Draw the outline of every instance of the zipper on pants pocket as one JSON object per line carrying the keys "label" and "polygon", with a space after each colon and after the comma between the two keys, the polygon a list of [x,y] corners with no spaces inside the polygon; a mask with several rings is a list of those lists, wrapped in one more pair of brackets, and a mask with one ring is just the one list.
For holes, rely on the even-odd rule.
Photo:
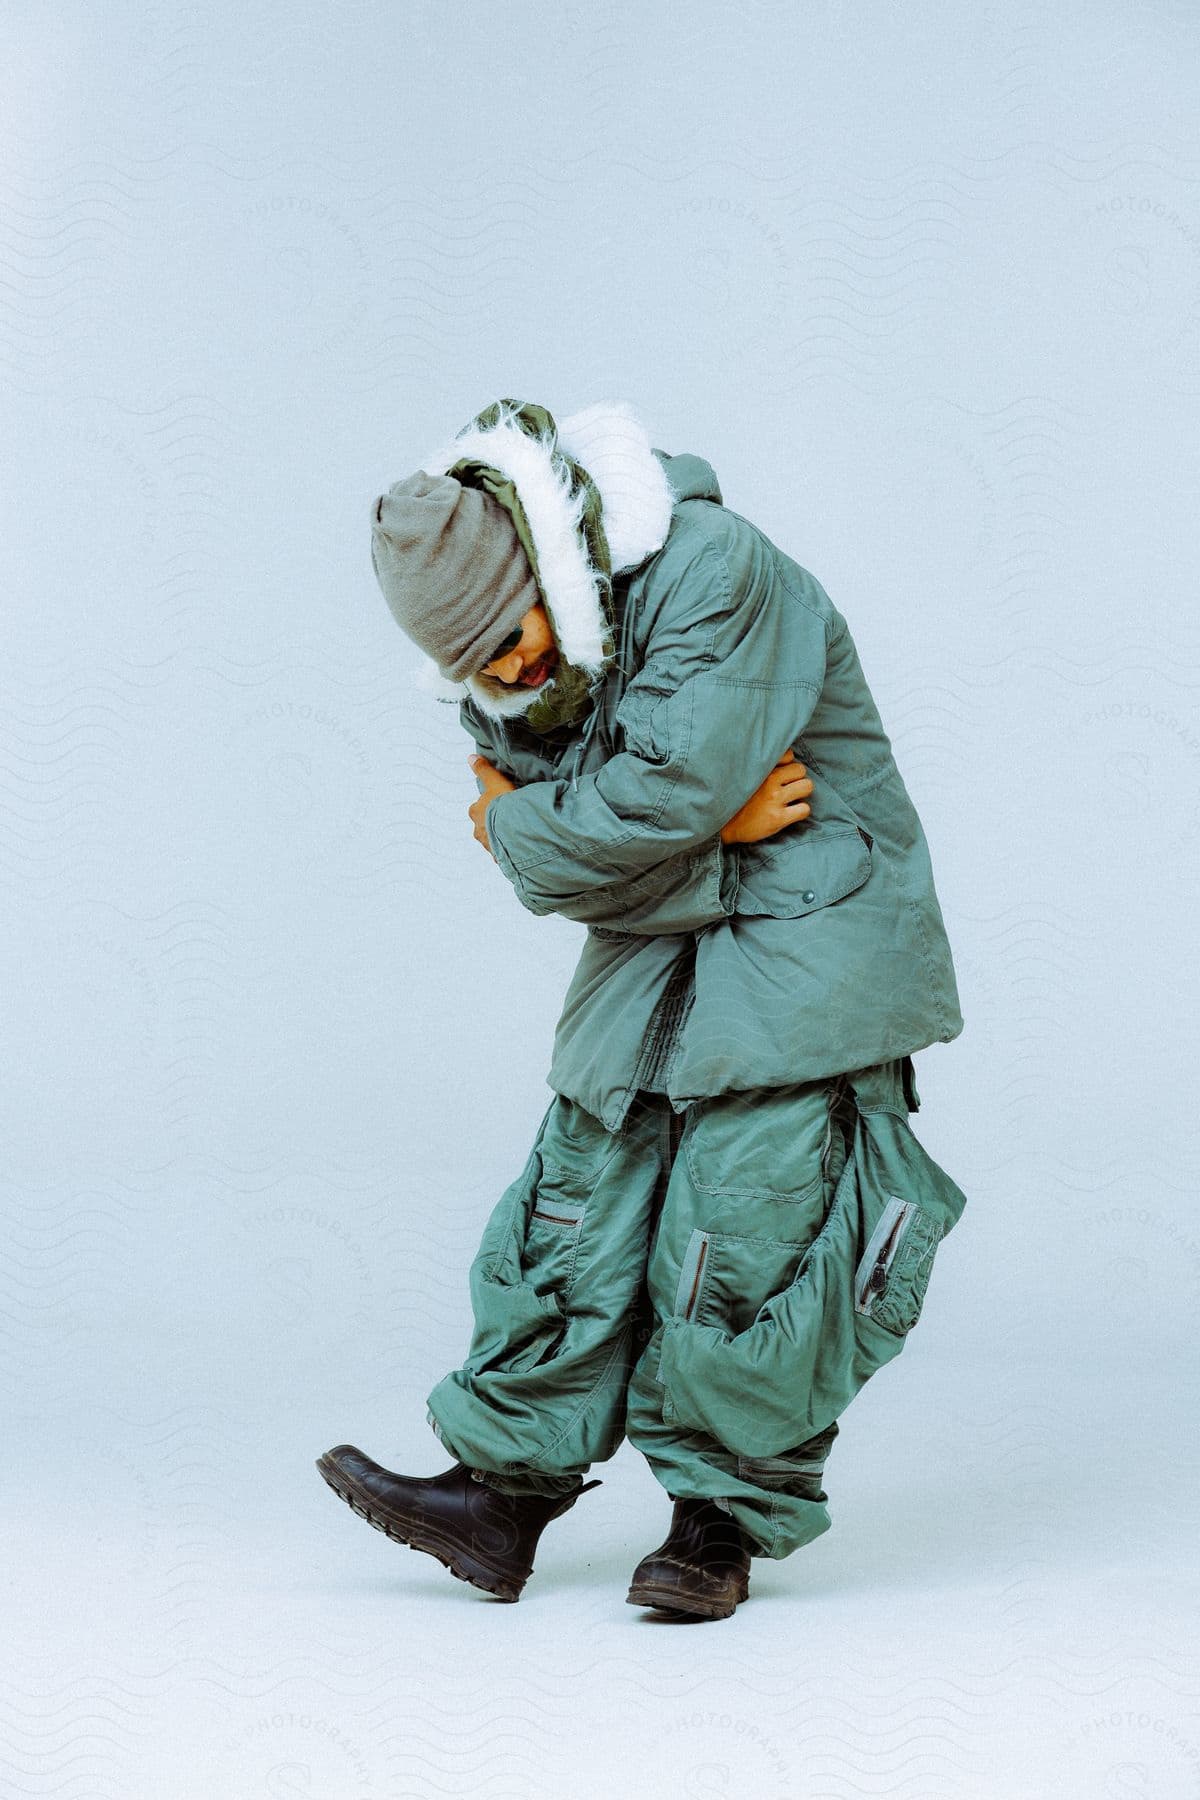
{"label": "zipper on pants pocket", "polygon": [[581,1202],[571,1206],[559,1200],[554,1200],[543,1205],[540,1201],[536,1202],[529,1218],[563,1225],[573,1229],[579,1225],[585,1208],[585,1203]]}
{"label": "zipper on pants pocket", "polygon": [[[676,1289],[673,1318],[690,1320],[699,1302],[703,1289],[705,1272],[709,1251],[709,1233],[696,1228],[692,1233],[682,1260]],[[660,1346],[656,1369],[656,1379],[662,1384],[662,1361],[666,1334]]]}
{"label": "zipper on pants pocket", "polygon": [[858,1312],[870,1314],[878,1295],[886,1286],[889,1273],[905,1233],[916,1210],[916,1203],[893,1195],[889,1197],[877,1224],[869,1239],[856,1271],[854,1305]]}
{"label": "zipper on pants pocket", "polygon": [[696,1309],[703,1287],[704,1274],[709,1250],[709,1234],[696,1228],[692,1234],[681,1265],[675,1297],[675,1315],[689,1321]]}

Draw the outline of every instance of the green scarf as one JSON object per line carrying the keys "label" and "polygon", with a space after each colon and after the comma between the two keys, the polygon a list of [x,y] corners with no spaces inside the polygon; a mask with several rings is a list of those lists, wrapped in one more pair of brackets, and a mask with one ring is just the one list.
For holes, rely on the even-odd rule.
{"label": "green scarf", "polygon": [[[571,500],[581,492],[585,497],[580,526],[590,564],[600,577],[601,602],[605,620],[603,651],[608,658],[614,650],[611,555],[603,525],[601,496],[587,471],[557,445],[557,424],[548,410],[532,403],[519,405],[514,422],[531,437],[550,441],[554,469],[569,471]],[[517,717],[540,735],[576,723],[596,703],[588,673],[563,656],[560,644],[558,661],[552,677],[528,710]],[[531,567],[557,643],[558,631],[552,606],[543,587],[532,534],[514,482],[499,470],[482,461],[464,457],[445,471],[463,483],[483,489],[507,509]],[[507,399],[490,404],[469,423],[485,430],[498,424],[501,408],[517,408],[515,400]]]}

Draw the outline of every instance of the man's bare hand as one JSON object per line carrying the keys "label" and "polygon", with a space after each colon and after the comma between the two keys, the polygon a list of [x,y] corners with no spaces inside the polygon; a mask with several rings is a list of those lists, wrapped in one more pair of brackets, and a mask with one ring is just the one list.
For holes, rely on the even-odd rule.
{"label": "man's bare hand", "polygon": [[806,776],[806,765],[794,761],[794,751],[789,748],[747,801],[722,829],[720,835],[724,843],[752,843],[774,835],[789,825],[801,821],[809,815],[810,809],[804,797],[812,792],[812,780]]}
{"label": "man's bare hand", "polygon": [[501,794],[514,791],[518,784],[511,780],[480,754],[473,754],[467,758],[477,777],[482,784],[479,796],[468,809],[473,825],[475,837],[494,858],[486,830],[485,821],[486,810],[492,800]]}

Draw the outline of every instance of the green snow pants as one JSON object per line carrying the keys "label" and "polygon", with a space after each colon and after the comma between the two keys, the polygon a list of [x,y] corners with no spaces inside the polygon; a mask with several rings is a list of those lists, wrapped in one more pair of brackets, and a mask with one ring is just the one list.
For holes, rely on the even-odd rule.
{"label": "green snow pants", "polygon": [[680,1115],[664,1094],[639,1089],[620,1129],[612,1133],[577,1102],[554,1093],[523,1169],[491,1212],[469,1276],[475,1323],[466,1360],[428,1394],[428,1422],[450,1453],[511,1492],[566,1492],[628,1437],[671,1497],[709,1497],[723,1506],[747,1532],[758,1556],[781,1559],[830,1528],[822,1475],[840,1414],[873,1373],[900,1352],[920,1313],[938,1242],[958,1221],[966,1196],[920,1145],[907,1120],[919,1105],[910,1057],[828,1079],[693,1100]]}

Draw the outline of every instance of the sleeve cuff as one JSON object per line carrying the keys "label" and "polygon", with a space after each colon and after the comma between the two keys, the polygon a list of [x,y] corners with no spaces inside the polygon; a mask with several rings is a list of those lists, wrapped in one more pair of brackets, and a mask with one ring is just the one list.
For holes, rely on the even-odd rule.
{"label": "sleeve cuff", "polygon": [[[484,818],[484,823],[490,847],[495,860],[502,873],[512,886],[519,900],[530,911],[539,915],[551,909],[534,903],[521,875],[504,845],[500,834],[497,830],[497,815],[511,796],[509,792],[499,794],[488,806]],[[502,828],[503,822],[502,817],[499,822]]]}

